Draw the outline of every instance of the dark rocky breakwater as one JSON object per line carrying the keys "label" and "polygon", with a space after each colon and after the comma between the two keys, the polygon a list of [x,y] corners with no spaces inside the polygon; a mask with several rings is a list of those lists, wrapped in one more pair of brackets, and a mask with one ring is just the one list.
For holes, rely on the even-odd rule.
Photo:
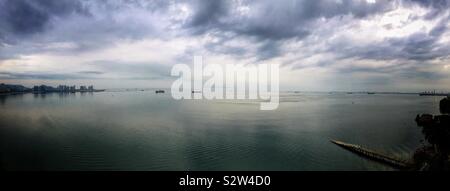
{"label": "dark rocky breakwater", "polygon": [[415,150],[411,159],[404,160],[398,159],[392,156],[366,148],[361,146],[332,140],[333,143],[365,158],[382,163],[400,170],[425,171],[446,171],[450,170],[450,159],[449,161],[450,147],[450,97],[446,97],[441,100],[439,105],[440,115],[424,114],[417,115],[415,120],[417,125],[422,128],[422,133],[425,139],[421,140],[422,146]]}

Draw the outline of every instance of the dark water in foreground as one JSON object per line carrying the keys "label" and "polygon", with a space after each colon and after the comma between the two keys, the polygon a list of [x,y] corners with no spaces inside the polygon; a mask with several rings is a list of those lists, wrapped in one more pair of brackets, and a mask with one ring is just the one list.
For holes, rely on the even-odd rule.
{"label": "dark water in foreground", "polygon": [[274,111],[259,111],[259,103],[249,102],[173,100],[169,94],[155,94],[151,90],[134,92],[103,92],[91,94],[58,94],[36,95],[30,94],[0,97],[0,155],[2,168],[13,170],[392,170],[379,164],[361,158],[330,143],[328,139],[335,139],[367,146],[371,148],[409,158],[411,153],[420,143],[422,136],[414,121],[417,113],[438,113],[439,98],[408,95],[321,94],[306,93],[298,94],[283,93],[279,109]]}

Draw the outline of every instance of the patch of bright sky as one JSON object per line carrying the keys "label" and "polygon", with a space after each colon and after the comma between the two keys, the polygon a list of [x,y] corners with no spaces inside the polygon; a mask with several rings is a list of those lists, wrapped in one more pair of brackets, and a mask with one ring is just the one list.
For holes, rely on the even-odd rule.
{"label": "patch of bright sky", "polygon": [[400,37],[407,36],[419,32],[426,32],[432,29],[436,22],[427,22],[421,18],[427,14],[427,10],[419,6],[414,6],[408,9],[403,7],[399,7],[385,14],[376,15],[372,18],[360,21],[360,31],[354,31],[357,32],[362,32],[365,34],[369,34],[377,39]]}

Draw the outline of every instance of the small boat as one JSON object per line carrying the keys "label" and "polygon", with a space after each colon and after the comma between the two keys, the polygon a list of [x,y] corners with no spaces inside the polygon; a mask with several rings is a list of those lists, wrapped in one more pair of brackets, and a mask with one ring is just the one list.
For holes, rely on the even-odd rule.
{"label": "small boat", "polygon": [[156,90],[155,92],[156,94],[161,93],[165,93],[165,91],[163,90]]}

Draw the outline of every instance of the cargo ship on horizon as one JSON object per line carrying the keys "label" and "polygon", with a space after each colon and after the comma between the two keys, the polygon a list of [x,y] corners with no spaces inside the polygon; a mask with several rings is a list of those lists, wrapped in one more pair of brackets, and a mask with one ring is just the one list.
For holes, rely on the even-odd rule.
{"label": "cargo ship on horizon", "polygon": [[435,91],[426,92],[428,91],[419,93],[420,96],[450,96],[450,93],[445,93],[443,92],[439,93]]}

